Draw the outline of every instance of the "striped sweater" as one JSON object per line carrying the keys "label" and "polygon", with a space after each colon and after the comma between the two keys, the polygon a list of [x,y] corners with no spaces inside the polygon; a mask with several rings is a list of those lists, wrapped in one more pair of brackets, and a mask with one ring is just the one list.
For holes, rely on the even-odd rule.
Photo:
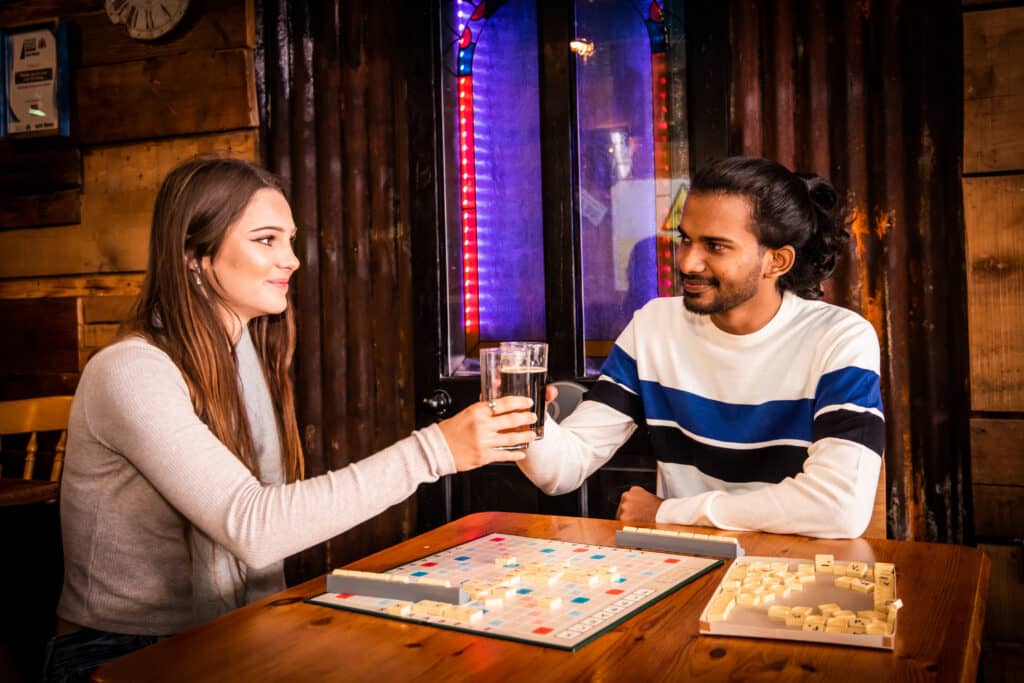
{"label": "striped sweater", "polygon": [[549,419],[545,438],[531,446],[520,468],[541,488],[552,495],[572,490],[608,460],[642,422],[647,425],[658,470],[658,495],[666,499],[659,509],[656,521],[829,537],[853,537],[862,534],[869,521],[884,445],[884,422],[879,387],[879,346],[870,323],[847,309],[785,293],[779,311],[765,327],[748,335],[732,335],[717,328],[709,317],[686,311],[680,298],[656,298],[639,310],[616,342],[597,383],[577,409],[558,426]]}

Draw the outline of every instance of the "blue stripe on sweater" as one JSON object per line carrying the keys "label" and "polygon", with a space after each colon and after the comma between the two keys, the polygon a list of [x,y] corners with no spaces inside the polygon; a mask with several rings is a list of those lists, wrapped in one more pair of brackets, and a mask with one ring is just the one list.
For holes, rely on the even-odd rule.
{"label": "blue stripe on sweater", "polygon": [[601,374],[606,375],[616,382],[626,387],[635,393],[639,394],[641,389],[636,360],[627,353],[616,344],[611,351],[601,368]]}
{"label": "blue stripe on sweater", "polygon": [[686,392],[661,386],[653,382],[641,382],[641,390],[646,418],[650,420],[663,420],[677,422],[683,429],[700,436],[730,443],[759,443],[781,439],[792,439],[808,442],[812,440],[814,402],[810,399],[778,400],[755,405],[725,403]]}
{"label": "blue stripe on sweater", "polygon": [[882,404],[879,383],[879,375],[872,371],[856,367],[847,367],[821,375],[815,393],[815,412],[827,406],[846,404],[851,404],[866,408],[872,408],[882,412]]}
{"label": "blue stripe on sweater", "polygon": [[616,344],[602,368],[602,373],[638,394],[643,402],[644,417],[649,420],[662,420],[676,422],[684,429],[696,435],[729,443],[759,443],[785,439],[812,442],[817,435],[813,432],[813,416],[822,408],[833,405],[849,404],[882,410],[878,375],[872,371],[854,367],[848,367],[825,374],[819,379],[815,399],[795,399],[770,401],[762,404],[733,404],[703,397],[692,393],[662,386],[654,381],[640,380],[636,361]]}

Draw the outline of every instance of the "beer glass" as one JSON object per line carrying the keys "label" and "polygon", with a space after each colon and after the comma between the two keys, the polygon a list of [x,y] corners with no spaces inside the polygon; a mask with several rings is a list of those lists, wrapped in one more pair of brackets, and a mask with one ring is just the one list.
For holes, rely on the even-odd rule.
{"label": "beer glass", "polygon": [[483,400],[487,401],[508,395],[520,395],[533,399],[533,410],[537,417],[537,421],[532,427],[538,440],[543,437],[545,410],[545,390],[547,374],[547,362],[548,344],[541,342],[501,342],[498,347],[486,348],[480,350],[481,386]]}

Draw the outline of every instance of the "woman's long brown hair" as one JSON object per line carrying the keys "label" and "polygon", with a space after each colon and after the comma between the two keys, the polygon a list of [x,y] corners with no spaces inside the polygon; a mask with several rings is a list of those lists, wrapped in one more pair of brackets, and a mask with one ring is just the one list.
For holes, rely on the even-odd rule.
{"label": "woman's long brown hair", "polygon": [[[221,318],[224,303],[209,284],[214,273],[198,270],[205,255],[215,259],[229,226],[237,220],[257,190],[271,189],[287,194],[278,177],[248,162],[224,157],[197,157],[178,166],[165,178],[156,200],[151,231],[148,268],[134,313],[125,330],[141,335],[168,354],[181,371],[188,386],[197,415],[224,444],[258,477],[258,467],[250,426],[241,394],[232,340]],[[303,461],[294,405],[294,389],[289,371],[295,347],[294,319],[290,305],[282,314],[258,316],[248,326],[267,381],[278,418],[286,482],[302,479]]]}

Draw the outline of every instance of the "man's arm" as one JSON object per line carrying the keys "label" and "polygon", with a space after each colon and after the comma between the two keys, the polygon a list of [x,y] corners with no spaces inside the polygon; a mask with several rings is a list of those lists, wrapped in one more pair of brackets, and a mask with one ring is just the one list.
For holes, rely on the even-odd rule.
{"label": "man's arm", "polygon": [[881,464],[879,455],[865,448],[836,439],[825,439],[812,444],[803,472],[792,478],[746,493],[732,494],[722,491],[711,491],[691,497],[664,500],[657,509],[656,522],[701,525],[736,530],[757,530],[778,533],[792,533],[824,538],[853,538],[861,535],[869,523]]}
{"label": "man's arm", "polygon": [[559,424],[549,418],[545,424],[545,437],[529,446],[526,458],[517,463],[531,481],[549,495],[565,494],[581,486],[587,477],[602,466],[644,421],[642,400],[639,395],[640,384],[635,357],[635,317],[621,333],[601,370],[601,376],[576,409]]}
{"label": "man's arm", "polygon": [[[608,461],[619,447],[630,437],[638,426],[632,418],[596,400],[585,400],[560,425],[548,416],[543,439],[531,443],[527,451],[527,457],[517,463],[526,476],[548,495],[560,495],[576,489],[595,471]],[[602,378],[597,384],[608,381]]]}

